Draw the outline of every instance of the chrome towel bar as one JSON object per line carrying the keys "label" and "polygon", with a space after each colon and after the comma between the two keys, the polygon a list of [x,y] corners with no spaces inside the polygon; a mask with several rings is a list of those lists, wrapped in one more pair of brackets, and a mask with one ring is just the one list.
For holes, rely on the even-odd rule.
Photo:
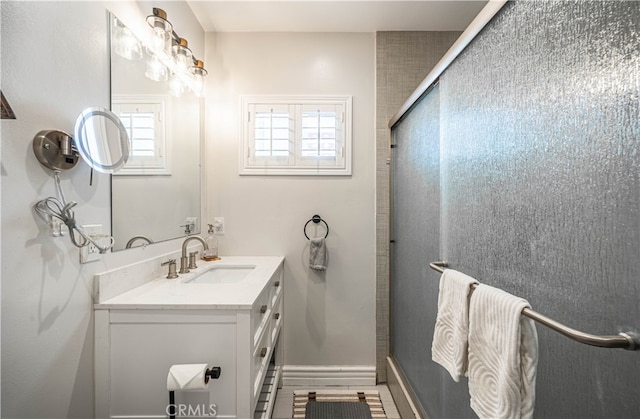
{"label": "chrome towel bar", "polygon": [[[554,330],[575,341],[588,345],[606,348],[620,348],[628,350],[640,350],[640,337],[636,334],[632,332],[622,332],[617,335],[594,335],[573,329],[528,308],[524,308],[521,314],[532,319],[537,322]],[[430,262],[429,265],[430,268],[442,274],[448,265],[446,261]],[[476,286],[472,285],[473,289]]]}

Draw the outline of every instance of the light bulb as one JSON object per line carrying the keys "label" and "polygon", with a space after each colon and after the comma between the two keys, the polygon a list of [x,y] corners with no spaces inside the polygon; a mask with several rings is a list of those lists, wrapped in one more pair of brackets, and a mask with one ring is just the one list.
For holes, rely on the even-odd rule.
{"label": "light bulb", "polygon": [[136,39],[128,28],[123,27],[115,49],[116,53],[121,56],[129,60],[138,60],[142,58],[142,48],[140,42]]}
{"label": "light bulb", "polygon": [[169,91],[171,95],[175,97],[179,97],[183,94],[185,90],[185,86],[181,79],[174,73],[171,77],[169,81]]}
{"label": "light bulb", "polygon": [[192,87],[195,94],[199,97],[203,95],[204,89],[204,78],[208,73],[204,66],[203,61],[197,60],[195,65],[190,68],[190,72],[192,73],[192,77],[193,81]]}
{"label": "light bulb", "polygon": [[121,21],[116,18],[113,19],[112,40],[115,53],[129,60],[138,60],[142,58],[142,47],[140,43],[130,30]]}
{"label": "light bulb", "polygon": [[187,40],[183,38],[179,38],[178,43],[172,47],[172,54],[174,58],[176,63],[177,71],[185,73],[188,71],[193,64],[192,59],[192,53],[188,46]]}
{"label": "light bulb", "polygon": [[156,81],[166,81],[168,78],[168,71],[165,65],[160,62],[157,57],[153,56],[147,61],[145,76],[150,79]]}
{"label": "light bulb", "polygon": [[153,8],[154,14],[147,17],[147,23],[152,27],[153,31],[151,42],[152,48],[156,51],[163,51],[167,53],[171,53],[171,45],[173,26],[166,18],[167,18],[166,12],[161,9]]}

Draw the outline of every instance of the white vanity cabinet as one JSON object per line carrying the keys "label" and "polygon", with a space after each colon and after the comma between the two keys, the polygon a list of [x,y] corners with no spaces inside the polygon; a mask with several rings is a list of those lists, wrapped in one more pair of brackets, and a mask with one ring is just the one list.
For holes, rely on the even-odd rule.
{"label": "white vanity cabinet", "polygon": [[[219,379],[211,379],[205,391],[174,392],[178,416],[188,416],[247,419],[257,417],[268,417],[273,405],[282,362],[281,330],[284,316],[283,307],[283,260],[278,258],[279,262],[269,271],[270,275],[262,281],[255,281],[256,290],[239,290],[243,297],[253,301],[229,303],[234,299],[223,293],[229,291],[230,287],[219,286],[219,296],[214,290],[217,284],[193,285],[151,283],[143,289],[138,289],[95,305],[95,409],[97,418],[168,418],[169,395],[166,385],[169,368],[175,364],[207,364],[222,367]],[[189,287],[186,292],[200,293],[196,303],[190,305],[181,293],[182,287]],[[200,294],[212,292],[211,304],[202,304],[206,298]],[[162,301],[160,289],[172,295]],[[177,297],[182,299],[181,304],[171,304]],[[269,376],[270,385],[265,385],[265,376]]]}

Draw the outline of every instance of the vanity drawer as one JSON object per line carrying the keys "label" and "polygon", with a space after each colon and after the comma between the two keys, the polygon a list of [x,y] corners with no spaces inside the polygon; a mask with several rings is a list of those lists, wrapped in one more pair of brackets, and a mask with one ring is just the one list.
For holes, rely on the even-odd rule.
{"label": "vanity drawer", "polygon": [[277,300],[282,293],[283,287],[283,281],[282,268],[280,268],[273,276],[268,286],[270,291],[270,299],[271,307],[274,307]]}
{"label": "vanity drawer", "polygon": [[250,316],[251,318],[251,335],[253,338],[253,342],[254,348],[260,339],[268,323],[271,311],[270,300],[270,294],[266,289],[254,305]]}
{"label": "vanity drawer", "polygon": [[[253,353],[251,369],[251,373],[253,388],[252,386],[253,394],[253,401],[259,394],[272,352],[271,337],[271,333],[264,333],[261,338],[259,344],[255,346]],[[270,326],[271,322],[267,324]]]}
{"label": "vanity drawer", "polygon": [[281,292],[278,298],[275,303],[275,305],[272,310],[271,327],[271,341],[274,347],[275,346],[277,339],[279,331],[280,331],[283,319],[283,300]]}

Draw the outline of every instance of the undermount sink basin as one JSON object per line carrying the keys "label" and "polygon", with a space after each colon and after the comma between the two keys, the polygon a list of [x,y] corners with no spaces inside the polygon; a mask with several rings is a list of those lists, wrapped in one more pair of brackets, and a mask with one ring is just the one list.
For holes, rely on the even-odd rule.
{"label": "undermount sink basin", "polygon": [[221,266],[217,267],[213,267],[205,272],[185,281],[184,284],[221,284],[236,283],[241,281],[255,269],[255,266]]}

